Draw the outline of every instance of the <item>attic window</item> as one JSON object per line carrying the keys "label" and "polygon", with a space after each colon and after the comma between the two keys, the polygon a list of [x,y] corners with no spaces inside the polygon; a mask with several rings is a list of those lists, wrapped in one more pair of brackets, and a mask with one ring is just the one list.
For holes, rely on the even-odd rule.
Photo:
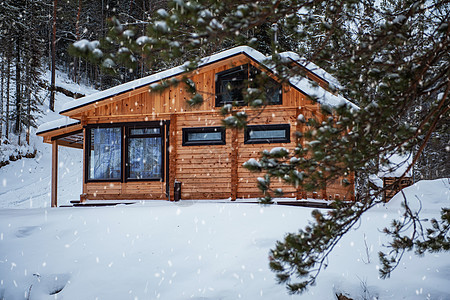
{"label": "attic window", "polygon": [[[251,83],[256,76],[261,71],[249,64],[245,64],[216,74],[215,87],[216,85],[216,107],[219,107],[228,104],[234,103],[240,105],[244,105],[243,89],[249,88],[247,84]],[[278,105],[282,104],[282,95],[281,84],[269,77],[264,87],[269,105]]]}
{"label": "attic window", "polygon": [[216,107],[235,102],[239,103],[243,103],[243,97],[242,90],[244,87],[244,83],[248,78],[248,64],[230,69],[216,74]]}

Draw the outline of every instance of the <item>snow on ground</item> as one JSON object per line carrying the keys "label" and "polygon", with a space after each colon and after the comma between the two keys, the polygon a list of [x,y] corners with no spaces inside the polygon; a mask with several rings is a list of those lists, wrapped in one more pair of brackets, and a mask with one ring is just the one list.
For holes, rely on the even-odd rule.
{"label": "snow on ground", "polygon": [[[285,233],[304,227],[311,218],[309,208],[236,203],[217,203],[197,201],[182,201],[178,203],[156,201],[111,207],[71,208],[0,209],[0,299],[334,299],[335,292],[344,292],[356,299],[450,299],[450,253],[427,254],[420,259],[408,252],[390,280],[379,280],[377,254],[387,239],[379,230],[399,215],[401,198],[397,195],[388,205],[378,207],[366,214],[357,228],[344,237],[329,259],[327,268],[320,276],[316,286],[300,296],[288,296],[283,286],[276,284],[273,273],[268,269],[268,251]],[[436,217],[441,206],[448,206],[450,199],[450,187],[449,178],[433,181],[422,181],[404,191],[412,202],[423,201],[423,218]],[[1,194],[0,203],[13,202],[14,194]],[[26,194],[31,190],[23,183]]]}

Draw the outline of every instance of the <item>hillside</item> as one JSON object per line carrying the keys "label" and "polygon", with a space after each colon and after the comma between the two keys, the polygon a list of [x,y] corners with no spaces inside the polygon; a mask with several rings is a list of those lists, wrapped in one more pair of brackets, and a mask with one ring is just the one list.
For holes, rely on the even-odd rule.
{"label": "hillside", "polygon": [[[42,138],[35,136],[36,129],[32,128],[29,146],[17,146],[17,137],[11,137],[11,144],[5,145],[0,145],[1,149],[0,153],[3,158],[7,159],[12,155],[32,153],[36,150],[36,157],[32,158],[24,158],[9,164],[0,168],[0,208],[14,207],[27,208],[46,207],[50,207],[51,163],[51,145],[42,143]],[[65,147],[60,147],[59,164],[59,187],[58,194],[61,198],[60,203],[61,205],[69,203],[70,200],[78,199],[81,192],[82,172],[82,151],[77,149],[72,149]],[[62,117],[57,113],[64,104],[74,100],[61,93],[56,93],[55,112],[49,111],[47,100],[41,108],[43,112],[37,123],[40,124],[60,118]],[[56,85],[74,93],[85,94],[92,94],[95,90],[87,86],[76,84],[67,78],[66,74],[61,72],[57,72],[56,81]],[[43,76],[44,81],[50,82],[50,73],[48,70]]]}

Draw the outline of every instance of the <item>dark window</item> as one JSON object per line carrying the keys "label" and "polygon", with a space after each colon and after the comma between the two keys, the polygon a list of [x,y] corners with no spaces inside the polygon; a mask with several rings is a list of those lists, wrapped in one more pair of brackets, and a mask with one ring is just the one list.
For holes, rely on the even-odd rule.
{"label": "dark window", "polygon": [[121,169],[122,137],[122,127],[108,127],[106,128],[98,127],[96,128],[90,128],[87,133],[89,137],[87,140],[87,146],[89,150],[87,151],[88,159],[87,176],[88,180],[102,181],[110,181],[121,180],[122,174]]}
{"label": "dark window", "polygon": [[[279,83],[275,80],[268,76],[263,77],[265,78],[260,78],[262,82],[260,83],[255,82],[253,83],[255,86],[262,85],[264,86],[264,89],[266,97],[267,103],[270,105],[281,105],[282,103],[282,91],[281,84]],[[257,75],[261,73],[261,71],[253,66],[251,66],[250,69],[250,78],[252,82],[254,80],[253,79],[257,77]]]}
{"label": "dark window", "polygon": [[200,127],[198,128],[182,128],[182,146],[208,145],[222,145],[226,144],[225,135],[225,127]]}
{"label": "dark window", "polygon": [[127,157],[126,168],[127,180],[158,180],[162,178],[163,172],[163,156],[162,158],[163,141],[160,127],[130,127],[126,138],[127,142]]}
{"label": "dark window", "polygon": [[[216,108],[227,104],[234,103],[240,105],[244,105],[243,89],[248,87],[247,84],[253,85],[251,84],[256,75],[261,72],[256,67],[245,64],[216,74],[216,78],[215,82],[216,86]],[[254,82],[255,85],[263,84],[266,93],[266,97],[269,105],[278,105],[282,104],[282,93],[281,84],[269,77],[265,79],[263,83],[258,83]]]}
{"label": "dark window", "polygon": [[243,98],[242,90],[244,87],[244,83],[248,78],[248,64],[230,69],[216,74],[216,106],[221,106],[225,104],[234,103],[232,102],[243,103]]}
{"label": "dark window", "polygon": [[245,137],[244,144],[270,143],[290,143],[290,124],[281,124],[279,125],[256,125],[248,126],[245,131]]}

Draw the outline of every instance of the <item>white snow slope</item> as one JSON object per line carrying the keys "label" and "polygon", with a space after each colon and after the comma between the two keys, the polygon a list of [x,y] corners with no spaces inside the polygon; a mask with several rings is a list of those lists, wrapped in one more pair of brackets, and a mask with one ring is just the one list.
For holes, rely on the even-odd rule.
{"label": "white snow slope", "polygon": [[[22,159],[0,169],[0,300],[29,299],[33,300],[58,299],[72,300],[87,299],[224,299],[336,299],[335,294],[341,292],[355,299],[450,299],[450,253],[426,254],[420,258],[408,252],[389,280],[379,280],[377,254],[388,240],[380,230],[401,215],[400,205],[402,198],[399,194],[386,205],[377,207],[365,214],[361,222],[343,238],[328,259],[326,269],[320,274],[317,284],[302,295],[291,296],[286,293],[285,287],[276,283],[274,274],[268,269],[268,252],[288,232],[294,232],[303,227],[312,219],[308,208],[237,203],[219,203],[200,201],[181,201],[177,203],[154,201],[125,206],[84,208],[50,208],[50,147],[36,140],[39,156],[33,159]],[[450,207],[450,178],[432,181],[422,181],[404,190],[412,206],[420,208],[423,220],[437,217],[441,207]],[[81,190],[81,150],[60,149],[59,203],[64,204],[79,197]],[[44,121],[52,120],[50,114]]]}

